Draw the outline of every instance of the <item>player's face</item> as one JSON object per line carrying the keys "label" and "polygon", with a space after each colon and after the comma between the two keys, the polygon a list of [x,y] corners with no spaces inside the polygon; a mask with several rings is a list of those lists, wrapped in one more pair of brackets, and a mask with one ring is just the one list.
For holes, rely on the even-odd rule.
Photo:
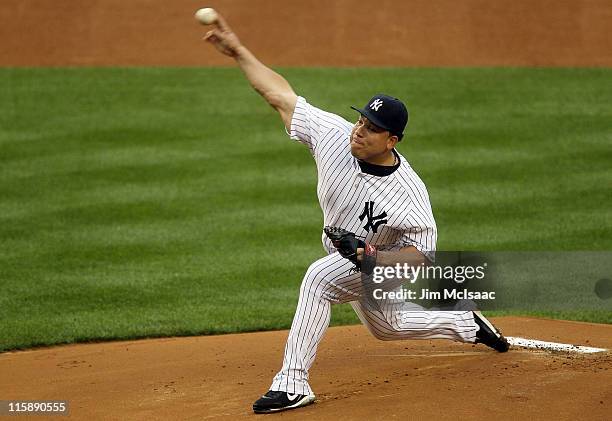
{"label": "player's face", "polygon": [[376,164],[383,164],[389,153],[397,141],[397,137],[390,134],[390,132],[377,126],[372,123],[364,116],[360,116],[352,131],[350,141],[351,151],[352,155],[359,159]]}

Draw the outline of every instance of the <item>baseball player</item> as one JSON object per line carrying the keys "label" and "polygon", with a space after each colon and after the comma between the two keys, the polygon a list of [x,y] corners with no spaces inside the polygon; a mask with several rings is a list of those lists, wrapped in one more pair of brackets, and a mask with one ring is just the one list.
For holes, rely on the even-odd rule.
{"label": "baseball player", "polygon": [[[204,38],[222,53],[234,58],[252,86],[279,114],[290,137],[308,147],[317,165],[318,177],[317,194],[324,216],[323,246],[328,254],[309,267],[303,279],[296,311],[286,344],[282,368],[274,378],[268,392],[252,405],[255,413],[270,413],[304,406],[314,402],[315,397],[308,381],[310,368],[314,361],[317,348],[329,324],[332,304],[349,302],[362,322],[376,338],[383,340],[410,339],[448,339],[469,343],[482,343],[502,352],[508,351],[508,343],[498,330],[477,311],[427,311],[416,305],[402,300],[388,299],[371,302],[363,276],[370,274],[375,266],[387,266],[403,263],[418,265],[434,260],[437,232],[426,187],[404,157],[395,150],[396,144],[402,140],[408,117],[407,109],[401,101],[391,96],[379,94],[370,99],[363,108],[351,107],[358,112],[358,120],[352,123],[339,116],[317,108],[295,93],[289,83],[280,75],[264,65],[242,44],[221,15],[214,27]],[[390,282],[386,288],[392,290],[400,286]]]}

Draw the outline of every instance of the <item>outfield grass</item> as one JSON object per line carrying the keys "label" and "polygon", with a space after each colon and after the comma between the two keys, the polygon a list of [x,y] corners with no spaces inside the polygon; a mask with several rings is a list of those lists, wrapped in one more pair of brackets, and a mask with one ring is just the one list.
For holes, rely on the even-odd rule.
{"label": "outfield grass", "polygon": [[[316,197],[316,171],[306,148],[287,139],[279,118],[248,86],[237,69],[0,69],[0,175],[0,350],[76,341],[289,328],[302,275],[310,262],[324,254],[320,244],[321,213]],[[297,91],[318,106],[354,119],[350,105],[363,105],[372,94],[383,90],[405,99],[412,113],[407,135],[399,147],[428,185],[439,230],[440,250],[612,250],[612,108],[612,69],[283,69]],[[584,312],[544,314],[583,320],[612,322],[611,314]],[[334,307],[333,324],[357,322],[349,306]]]}

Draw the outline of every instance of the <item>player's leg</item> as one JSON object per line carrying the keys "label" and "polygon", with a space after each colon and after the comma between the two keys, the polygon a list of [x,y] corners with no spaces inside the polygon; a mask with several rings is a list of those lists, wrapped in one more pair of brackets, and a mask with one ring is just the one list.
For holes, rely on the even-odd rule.
{"label": "player's leg", "polygon": [[313,394],[308,383],[308,371],[314,361],[318,345],[329,324],[331,312],[331,304],[349,302],[359,298],[361,294],[361,281],[360,274],[353,271],[354,265],[337,253],[333,253],[314,262],[309,268],[305,275],[301,286],[298,304],[286,345],[282,370],[275,376],[270,390],[305,395]]}
{"label": "player's leg", "polygon": [[474,343],[478,327],[474,321],[473,313],[469,311],[454,312],[448,311],[428,311],[413,303],[405,302],[391,302],[379,303],[378,307],[371,303],[361,300],[350,303],[362,322],[375,337],[382,340],[419,339],[446,339],[463,342]]}
{"label": "player's leg", "polygon": [[506,352],[510,346],[502,335],[479,311],[432,311],[426,310],[416,304],[399,299],[389,299],[379,300],[371,298],[371,291],[366,291],[361,300],[350,303],[360,319],[374,336],[382,340],[409,339],[447,339],[470,343],[482,343],[500,352]]}

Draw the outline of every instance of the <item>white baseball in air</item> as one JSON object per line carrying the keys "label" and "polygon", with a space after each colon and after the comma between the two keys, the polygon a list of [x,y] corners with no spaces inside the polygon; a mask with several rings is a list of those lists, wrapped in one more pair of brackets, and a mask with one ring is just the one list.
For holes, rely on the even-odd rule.
{"label": "white baseball in air", "polygon": [[217,12],[212,8],[203,8],[198,10],[195,14],[195,17],[201,24],[206,25],[210,25],[216,22],[218,15],[217,17]]}

